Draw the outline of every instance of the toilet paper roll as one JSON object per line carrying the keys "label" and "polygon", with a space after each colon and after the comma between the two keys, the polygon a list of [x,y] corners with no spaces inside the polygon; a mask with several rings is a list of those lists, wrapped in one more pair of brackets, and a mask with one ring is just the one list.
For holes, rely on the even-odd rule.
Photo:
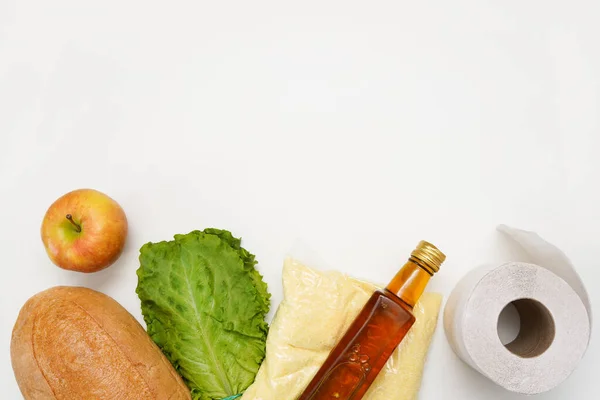
{"label": "toilet paper roll", "polygon": [[[582,282],[569,260],[558,248],[540,238],[537,234],[500,225],[498,229],[522,247],[528,254],[531,262],[511,262],[498,265],[486,265],[469,272],[459,283],[449,297],[444,313],[444,326],[447,337],[455,353],[468,365],[505,389],[524,394],[536,394],[548,391],[564,381],[574,370],[586,351],[591,334],[592,315],[588,295]],[[521,328],[515,340],[505,346],[500,340],[497,326],[500,312],[512,302],[521,318]]]}

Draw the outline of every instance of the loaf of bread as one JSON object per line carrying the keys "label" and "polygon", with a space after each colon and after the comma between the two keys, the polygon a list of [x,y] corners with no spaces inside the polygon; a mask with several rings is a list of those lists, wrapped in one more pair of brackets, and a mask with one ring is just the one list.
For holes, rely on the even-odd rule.
{"label": "loaf of bread", "polygon": [[190,392],[176,371],[133,316],[111,297],[90,289],[78,287],[55,287],[37,294],[28,300],[21,310],[13,331],[11,345],[11,356],[14,372],[21,391],[26,400],[94,400],[191,400]]}

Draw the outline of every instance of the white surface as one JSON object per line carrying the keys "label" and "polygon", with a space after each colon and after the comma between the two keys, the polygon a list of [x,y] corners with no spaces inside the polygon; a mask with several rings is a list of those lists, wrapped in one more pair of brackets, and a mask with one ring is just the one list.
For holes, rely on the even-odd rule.
{"label": "white surface", "polygon": [[[276,304],[281,300],[280,270],[285,253],[298,241],[315,251],[327,266],[382,282],[387,281],[420,238],[434,242],[448,254],[448,261],[430,287],[447,295],[463,273],[482,262],[512,259],[516,254],[494,229],[497,222],[533,230],[568,253],[587,284],[596,311],[599,305],[600,209],[599,173],[600,125],[600,3],[596,1],[381,1],[227,2],[57,1],[1,0],[0,7],[0,236],[3,264],[0,286],[0,385],[3,399],[20,399],[9,361],[10,332],[20,306],[34,293],[56,284],[82,284],[108,293],[141,318],[135,291],[138,248],[144,243],[211,226],[225,228],[244,238],[244,246],[257,255]],[[117,264],[102,273],[84,276],[57,269],[47,259],[38,234],[42,216],[54,198],[79,186],[100,189],[117,199],[127,212],[131,230],[127,250]],[[507,400],[521,397],[504,391],[465,366],[449,349],[440,324],[430,353],[420,399]],[[576,372],[557,389],[536,399],[600,399],[596,365],[600,356],[597,328],[587,355]]]}

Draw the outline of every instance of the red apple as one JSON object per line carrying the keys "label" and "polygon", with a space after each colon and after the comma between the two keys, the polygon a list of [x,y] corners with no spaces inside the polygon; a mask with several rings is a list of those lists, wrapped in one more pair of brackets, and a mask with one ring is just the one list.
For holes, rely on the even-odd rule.
{"label": "red apple", "polygon": [[64,269],[88,273],[98,271],[108,267],[116,261],[122,253],[127,235],[128,227],[126,216],[120,205],[110,197],[98,191],[90,189],[80,189],[68,193],[56,200],[46,212],[41,229],[41,236],[48,255],[54,264]]}

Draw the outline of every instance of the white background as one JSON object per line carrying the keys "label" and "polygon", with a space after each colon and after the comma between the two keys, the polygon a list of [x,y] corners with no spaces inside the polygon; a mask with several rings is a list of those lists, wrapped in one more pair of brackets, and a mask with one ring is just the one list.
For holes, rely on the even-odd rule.
{"label": "white background", "polygon": [[[21,399],[11,368],[9,353],[10,333],[20,307],[34,293],[57,284],[85,285],[112,295],[141,321],[139,303],[135,293],[138,248],[145,242],[171,239],[172,235],[212,226],[231,230],[258,259],[273,296],[273,310],[281,299],[280,272],[284,256],[298,243],[319,255],[321,268],[334,268],[379,282],[387,282],[420,238],[430,240],[447,253],[449,259],[430,287],[447,295],[461,276],[479,263],[516,257],[494,228],[499,222],[535,231],[564,250],[572,259],[590,290],[593,306],[600,307],[600,159],[600,3],[596,1],[432,1],[162,1],[0,0],[0,247],[2,258],[0,286],[0,384],[3,399]],[[97,188],[115,198],[125,208],[131,229],[127,249],[117,264],[99,274],[84,275],[58,270],[46,257],[38,232],[46,208],[61,194],[79,187]],[[440,323],[429,355],[420,399],[504,400],[521,398],[498,388],[465,366],[449,349]],[[598,372],[600,346],[596,329],[589,351],[577,371],[558,389],[536,399],[600,399]]]}

